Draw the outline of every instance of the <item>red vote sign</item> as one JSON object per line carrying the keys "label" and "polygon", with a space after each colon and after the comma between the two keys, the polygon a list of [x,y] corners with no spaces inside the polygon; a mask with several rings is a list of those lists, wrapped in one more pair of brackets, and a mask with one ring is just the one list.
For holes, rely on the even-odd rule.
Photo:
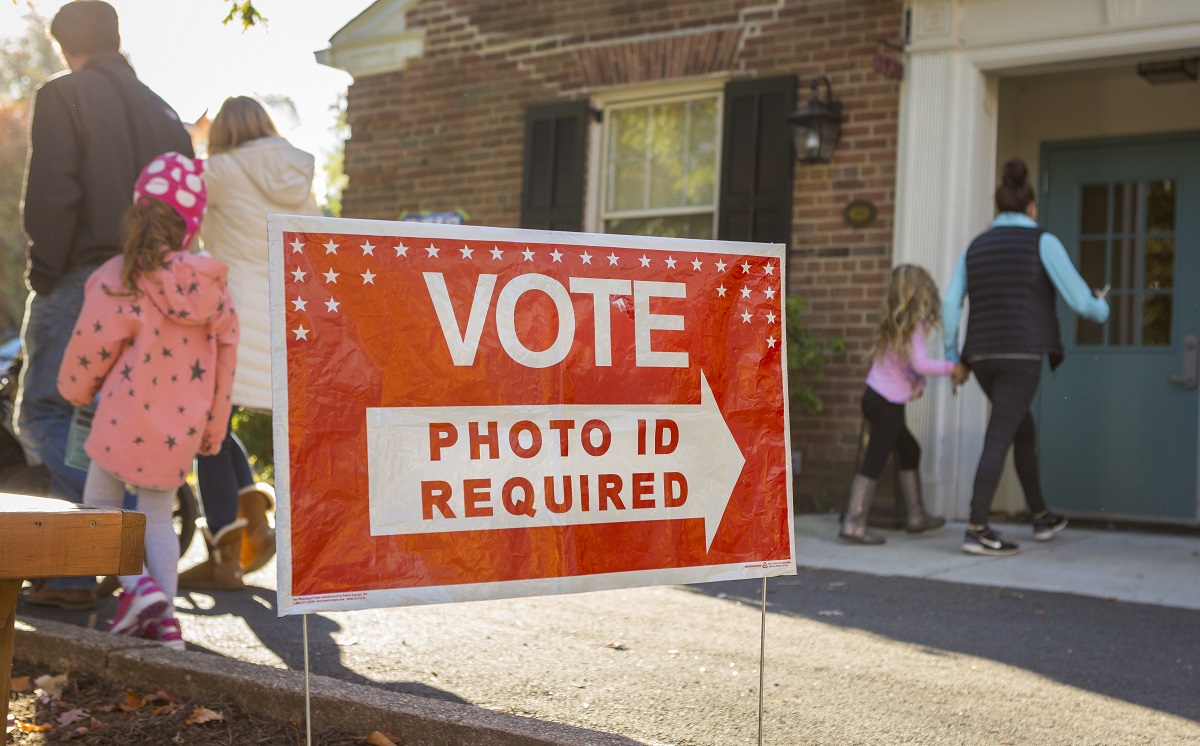
{"label": "red vote sign", "polygon": [[783,304],[783,246],[776,245],[282,216],[269,219],[279,552],[279,613],[407,605],[794,574]]}

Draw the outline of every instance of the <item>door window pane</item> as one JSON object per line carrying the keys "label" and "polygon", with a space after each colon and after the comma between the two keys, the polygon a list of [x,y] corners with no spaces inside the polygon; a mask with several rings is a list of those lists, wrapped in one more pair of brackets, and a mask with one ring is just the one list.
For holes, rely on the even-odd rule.
{"label": "door window pane", "polygon": [[1169,180],[1082,185],[1081,189],[1078,251],[1080,274],[1091,288],[1112,284],[1109,296],[1110,316],[1104,328],[1081,319],[1075,323],[1075,343],[1079,345],[1142,346],[1153,347],[1170,346],[1172,338],[1175,260],[1175,183]]}
{"label": "door window pane", "polygon": [[1125,290],[1137,287],[1137,281],[1135,276],[1137,247],[1135,240],[1130,238],[1121,238],[1113,241],[1113,272],[1111,284],[1114,289]]}
{"label": "door window pane", "polygon": [[1136,343],[1136,337],[1134,331],[1133,297],[1129,295],[1109,297],[1110,315],[1107,323],[1109,344],[1115,346],[1130,346]]}
{"label": "door window pane", "polygon": [[1173,288],[1174,259],[1174,238],[1147,238],[1146,242],[1145,257],[1145,289],[1150,290],[1160,290]]}
{"label": "door window pane", "polygon": [[1103,240],[1083,240],[1080,245],[1080,274],[1090,287],[1096,288],[1103,287],[1106,281],[1107,242]]}
{"label": "door window pane", "polygon": [[1172,311],[1171,296],[1163,294],[1146,295],[1143,307],[1142,340],[1143,346],[1169,346],[1171,342],[1171,319]]}
{"label": "door window pane", "polygon": [[1109,188],[1107,184],[1099,185],[1085,185],[1082,189],[1080,228],[1082,234],[1105,234],[1108,229],[1108,200]]}
{"label": "door window pane", "polygon": [[1147,223],[1146,230],[1150,232],[1166,232],[1173,233],[1175,229],[1175,193],[1173,180],[1150,182],[1148,193]]}
{"label": "door window pane", "polygon": [[1121,183],[1113,185],[1113,219],[1112,232],[1117,233],[1133,232],[1138,222],[1137,218],[1139,203],[1139,184],[1135,182]]}

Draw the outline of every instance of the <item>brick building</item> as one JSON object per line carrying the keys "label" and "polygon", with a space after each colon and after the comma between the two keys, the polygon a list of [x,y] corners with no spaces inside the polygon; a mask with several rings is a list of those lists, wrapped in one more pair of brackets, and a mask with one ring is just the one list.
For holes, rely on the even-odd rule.
{"label": "brick building", "polygon": [[[789,244],[789,289],[808,302],[805,324],[822,336],[842,335],[849,347],[815,384],[825,409],[795,418],[793,446],[804,456],[797,501],[837,506],[857,456],[865,357],[883,283],[896,262],[922,263],[943,285],[971,237],[989,225],[997,164],[1018,153],[1038,175],[1043,224],[1061,236],[1090,284],[1114,286],[1114,321],[1105,333],[1082,331],[1060,310],[1070,363],[1045,383],[1035,410],[1042,430],[1043,471],[1051,503],[1074,513],[1194,523],[1199,519],[1200,401],[1193,386],[1168,381],[1193,362],[1200,325],[1200,262],[1174,246],[1200,242],[1196,219],[1174,209],[1196,195],[1200,7],[1187,0],[699,0],[380,0],[333,36],[320,61],[351,72],[344,215],[393,220],[405,213],[463,210],[472,224],[776,241]],[[936,381],[908,417],[925,449],[922,473],[933,508],[964,518],[988,407],[976,386],[953,398],[948,385]],[[786,116],[823,75],[846,117],[836,154],[826,166],[795,161]],[[1130,447],[1128,433],[1152,433],[1169,420],[1169,446]],[[997,507],[1016,512],[1023,506],[1019,490],[1007,478]],[[875,215],[853,228],[843,211],[853,202]],[[1139,504],[1121,496],[1147,490],[1170,496]]]}

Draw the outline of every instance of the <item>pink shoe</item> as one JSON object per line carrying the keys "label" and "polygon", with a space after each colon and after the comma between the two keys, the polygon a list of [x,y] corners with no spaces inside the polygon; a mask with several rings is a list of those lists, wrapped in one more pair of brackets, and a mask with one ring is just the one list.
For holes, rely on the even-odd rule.
{"label": "pink shoe", "polygon": [[123,589],[118,600],[117,614],[106,630],[111,634],[118,634],[144,638],[149,637],[149,625],[156,623],[166,615],[171,603],[155,581],[150,576],[142,576],[132,591]]}
{"label": "pink shoe", "polygon": [[186,649],[184,641],[181,634],[180,624],[177,618],[172,617],[168,617],[160,620],[156,625],[152,625],[156,639],[165,646],[174,650],[182,651]]}

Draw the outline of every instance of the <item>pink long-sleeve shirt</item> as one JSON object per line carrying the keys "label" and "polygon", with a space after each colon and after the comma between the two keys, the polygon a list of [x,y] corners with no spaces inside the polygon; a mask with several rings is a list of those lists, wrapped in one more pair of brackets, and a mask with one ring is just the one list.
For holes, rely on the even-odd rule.
{"label": "pink long-sleeve shirt", "polygon": [[227,266],[205,254],[174,253],[165,267],[138,278],[139,295],[112,295],[106,290],[124,288],[121,273],[123,256],[114,257],[95,270],[86,284],[84,303],[60,368],[57,385],[63,397],[81,407],[100,395],[85,451],[100,466],[129,484],[170,491],[182,484],[197,453],[211,454],[219,450],[229,421],[239,325],[226,282]]}
{"label": "pink long-sleeve shirt", "polygon": [[891,403],[902,404],[910,400],[918,387],[922,387],[926,376],[948,376],[954,371],[954,361],[932,359],[928,356],[925,329],[919,324],[911,339],[911,360],[903,360],[892,350],[887,350],[875,360],[868,374],[866,384]]}

